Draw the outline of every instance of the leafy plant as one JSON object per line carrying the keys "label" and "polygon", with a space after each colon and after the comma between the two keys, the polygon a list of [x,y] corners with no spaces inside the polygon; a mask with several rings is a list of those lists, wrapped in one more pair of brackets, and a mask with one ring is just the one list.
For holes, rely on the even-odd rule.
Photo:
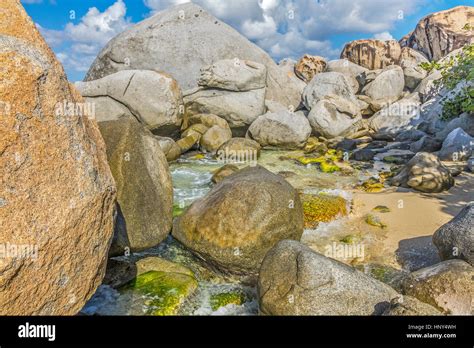
{"label": "leafy plant", "polygon": [[[461,53],[458,54],[442,61],[425,63],[421,63],[419,66],[429,72],[436,70],[440,71],[442,78],[434,82],[436,85],[445,87],[449,91],[453,90],[461,81],[474,81],[474,44],[464,46]],[[441,119],[446,120],[450,120],[465,112],[473,112],[474,108],[474,91],[472,86],[464,88],[455,98],[447,100],[443,103],[443,112]]]}

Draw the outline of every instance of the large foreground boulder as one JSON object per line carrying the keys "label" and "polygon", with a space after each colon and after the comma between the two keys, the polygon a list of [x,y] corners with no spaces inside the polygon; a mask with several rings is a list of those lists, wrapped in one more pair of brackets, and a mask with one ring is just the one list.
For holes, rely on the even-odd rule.
{"label": "large foreground boulder", "polygon": [[344,48],[341,54],[341,59],[347,59],[354,63],[370,70],[382,69],[391,65],[398,64],[401,56],[401,48],[399,43],[394,40],[383,41],[381,40],[370,39],[366,40],[358,40],[347,43]]}
{"label": "large foreground boulder", "polygon": [[301,95],[293,80],[281,71],[269,55],[228,25],[219,20],[200,7],[192,3],[186,3],[160,12],[123,32],[110,41],[97,57],[86,76],[86,81],[98,79],[118,71],[135,69],[164,71],[171,74],[178,82],[183,91],[197,87],[201,68],[211,65],[220,60],[237,58],[256,62],[266,66],[268,74],[267,78],[268,98],[279,102],[286,106],[292,105],[296,108],[300,104]]}
{"label": "large foreground boulder", "polygon": [[438,229],[433,236],[433,244],[437,247],[442,260],[457,259],[461,259],[466,261],[474,267],[474,201],[465,206],[459,214],[450,221]]}
{"label": "large foreground boulder", "polygon": [[397,176],[392,179],[392,183],[393,185],[412,188],[419,191],[428,193],[441,192],[450,188],[454,185],[454,180],[449,169],[442,164],[436,155],[424,152],[420,152],[413,157],[406,165]]}
{"label": "large foreground boulder", "polygon": [[278,147],[288,149],[302,148],[311,134],[311,127],[309,122],[302,112],[292,113],[288,111],[283,111],[276,113],[268,113],[259,117],[252,124],[248,130],[247,137],[256,141],[263,147],[270,146]]}
{"label": "large foreground boulder", "polygon": [[[39,33],[35,25],[17,0],[2,0],[0,5],[0,97],[2,108],[0,123],[0,215],[0,315],[76,315],[102,282],[113,228],[113,211],[115,196],[115,185],[107,163],[104,143],[95,122],[78,111],[84,107],[84,101],[79,94],[68,82],[62,67]],[[67,105],[70,112],[65,113],[61,105]]]}
{"label": "large foreground boulder", "polygon": [[466,45],[474,42],[474,38],[472,32],[472,28],[474,21],[474,7],[470,6],[459,6],[448,10],[439,12],[429,15],[421,20],[412,34],[406,40],[402,41],[402,44],[416,49],[422,52],[431,60],[439,60],[451,52]]}
{"label": "large foreground boulder", "polygon": [[115,236],[111,251],[112,255],[123,254],[128,251],[140,251],[155,246],[165,239],[171,230],[172,224],[173,189],[167,160],[161,148],[159,140],[139,123],[135,120],[122,119],[122,120],[102,122],[98,124],[106,143],[108,161],[117,184],[118,196],[118,215],[115,230]]}
{"label": "large foreground boulder", "polygon": [[87,100],[94,103],[97,97],[101,100],[100,107],[96,109],[96,117],[99,122],[121,118],[121,112],[117,114],[114,110],[123,107],[127,108],[130,118],[136,118],[156,134],[171,135],[179,130],[184,112],[181,90],[175,80],[169,75],[148,70],[129,70],[118,72],[95,81],[76,83],[76,87]]}
{"label": "large foreground boulder", "polygon": [[260,311],[267,315],[375,315],[382,314],[390,305],[391,300],[397,296],[397,292],[388,286],[361,272],[336,260],[324,256],[296,241],[285,240],[269,251],[262,264],[259,275],[258,288]]}
{"label": "large foreground boulder", "polygon": [[303,215],[302,206],[297,191],[280,176],[272,173],[262,167],[248,167],[226,178],[214,187],[207,196],[193,203],[174,223],[173,236],[208,262],[217,266],[224,271],[243,274],[256,274],[265,255],[275,244],[284,239],[300,240],[303,230]]}
{"label": "large foreground boulder", "polygon": [[474,310],[472,304],[474,293],[474,284],[473,280],[474,274],[474,268],[467,263],[461,260],[449,260],[424,268],[412,273],[404,279],[401,285],[404,293],[414,297],[421,301],[429,304],[446,314],[459,315],[470,315],[474,314]]}

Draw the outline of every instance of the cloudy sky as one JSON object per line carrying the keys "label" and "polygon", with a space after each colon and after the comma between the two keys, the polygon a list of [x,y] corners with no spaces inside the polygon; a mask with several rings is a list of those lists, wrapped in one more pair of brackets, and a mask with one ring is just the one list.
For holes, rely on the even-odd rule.
{"label": "cloudy sky", "polygon": [[[193,0],[219,18],[229,24],[269,53],[276,61],[288,57],[295,59],[306,53],[323,56],[330,59],[337,58],[346,42],[361,38],[399,39],[414,28],[419,20],[427,14],[459,5],[472,5],[474,0]],[[97,54],[110,39],[130,26],[168,7],[187,2],[191,0],[21,0],[27,11],[36,23],[64,65],[70,80],[75,81],[82,79]]]}

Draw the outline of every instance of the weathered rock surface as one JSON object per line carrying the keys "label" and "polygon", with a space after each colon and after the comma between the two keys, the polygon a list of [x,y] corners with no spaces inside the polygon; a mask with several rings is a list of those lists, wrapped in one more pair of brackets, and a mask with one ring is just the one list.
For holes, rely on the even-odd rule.
{"label": "weathered rock surface", "polygon": [[470,157],[473,152],[474,146],[474,138],[470,136],[461,128],[457,128],[450,133],[443,142],[441,150],[439,152],[439,159],[447,161],[459,161],[466,160]]}
{"label": "weathered rock surface", "polygon": [[472,31],[472,27],[474,24],[474,7],[470,6],[459,6],[448,10],[437,12],[426,17],[421,20],[414,31],[403,44],[416,49],[422,52],[431,60],[439,60],[454,50],[474,42]]}
{"label": "weathered rock surface", "polygon": [[372,116],[369,121],[369,126],[377,138],[394,138],[403,132],[413,129],[420,123],[420,109],[419,111],[420,104],[419,99],[416,95],[410,97],[404,98],[392,104],[385,107]]}
{"label": "weathered rock surface", "polygon": [[259,302],[261,314],[272,315],[369,315],[380,314],[390,306],[390,301],[398,295],[392,288],[357,270],[340,262],[322,255],[296,241],[289,241],[285,240],[277,244],[265,257],[260,270],[258,285]]}
{"label": "weathered rock surface", "polygon": [[457,259],[461,259],[466,261],[474,267],[474,201],[466,205],[458,215],[449,222],[439,228],[433,235],[433,242],[438,249],[442,260]]}
{"label": "weathered rock surface", "polygon": [[402,96],[405,83],[404,74],[403,69],[398,66],[390,66],[385,69],[370,83],[364,86],[362,93],[366,95],[378,103],[387,105],[396,101]]}
{"label": "weathered rock surface", "polygon": [[234,92],[217,89],[197,89],[197,90],[186,92],[184,98],[187,113],[192,116],[198,114],[214,114],[226,120],[236,136],[245,132],[252,122],[265,113],[265,89],[260,89],[243,92]]}
{"label": "weathered rock surface", "polygon": [[357,76],[369,70],[365,68],[353,63],[346,59],[340,59],[338,60],[332,60],[327,63],[326,72],[338,72],[344,74],[348,79],[350,83],[354,93],[358,93],[360,87]]}
{"label": "weathered rock surface", "polygon": [[260,155],[261,147],[259,143],[251,139],[244,138],[240,138],[236,137],[229,140],[220,147],[217,153],[218,157],[223,156],[228,159],[235,155],[237,161],[244,159],[251,160],[256,160]]}
{"label": "weathered rock surface", "polygon": [[296,63],[295,68],[295,72],[297,76],[307,83],[311,81],[315,75],[324,71],[326,67],[326,62],[324,58],[317,56],[313,56],[306,54]]}
{"label": "weathered rock surface", "polygon": [[[184,112],[181,90],[175,80],[170,75],[149,70],[128,70],[115,73],[94,81],[86,82],[77,82],[76,86],[82,95],[92,102],[97,98],[101,98],[100,108],[96,117],[99,122],[120,118],[121,114],[113,110],[117,108],[121,109],[125,107],[130,113],[153,132],[160,135],[171,135],[179,130]],[[108,99],[106,103],[103,98]]]}
{"label": "weathered rock surface", "polygon": [[474,114],[464,113],[458,117],[453,119],[446,124],[443,129],[436,133],[436,138],[442,141],[455,129],[460,128],[466,132],[469,136],[474,137]]}
{"label": "weathered rock surface", "polygon": [[442,315],[442,312],[430,305],[422,302],[411,296],[401,296],[398,298],[392,300],[390,307],[382,314],[385,316],[428,316],[432,315],[434,316],[438,316]]}
{"label": "weathered rock surface", "polygon": [[315,104],[328,95],[336,95],[357,104],[357,99],[348,80],[344,74],[336,72],[319,73],[309,82],[303,93],[303,102],[307,109],[310,111]]}
{"label": "weathered rock surface", "polygon": [[256,89],[261,89],[266,87],[267,72],[265,65],[250,61],[246,61],[235,58],[235,59],[220,60],[209,66],[202,68],[200,77],[198,81],[198,85],[210,88],[217,88],[232,91],[248,91]]}
{"label": "weathered rock surface", "polygon": [[401,51],[400,61],[399,64],[402,68],[411,67],[416,67],[423,63],[425,63],[429,62],[429,61],[426,56],[422,53],[416,50],[409,47],[403,47]]}
{"label": "weathered rock surface", "polygon": [[410,151],[415,152],[413,153],[424,152],[434,152],[438,151],[441,147],[442,146],[442,142],[437,139],[433,137],[427,136],[423,136],[422,138],[415,142],[410,145]]}
{"label": "weathered rock surface", "polygon": [[211,179],[212,182],[217,184],[227,177],[239,171],[239,168],[235,165],[231,164],[227,164],[213,172],[213,175]]}
{"label": "weathered rock surface", "polygon": [[[0,235],[1,244],[0,267],[0,315],[76,315],[101,283],[104,275],[108,250],[112,236],[115,187],[107,162],[104,144],[95,121],[77,111],[79,106],[84,106],[84,101],[74,87],[68,83],[63,68],[41,36],[34,23],[17,0],[5,0],[0,2],[0,95],[2,110],[0,121],[0,217],[1,224]],[[57,106],[66,104],[76,111],[67,114]]]}
{"label": "weathered rock surface", "polygon": [[404,279],[402,283],[402,289],[407,295],[412,296],[423,302],[428,303],[446,314],[459,315],[473,315],[472,301],[474,294],[474,282],[472,281],[474,274],[474,268],[467,263],[461,260],[448,260],[429,267],[424,268],[410,274],[410,276]]}
{"label": "weathered rock surface", "polygon": [[400,45],[397,41],[393,40],[384,41],[372,39],[366,40],[358,40],[350,42],[346,44],[341,55],[342,59],[347,59],[356,64],[371,70],[382,69],[391,65],[398,64],[401,57],[401,49]]}
{"label": "weathered rock surface", "polygon": [[465,90],[474,86],[474,81],[470,80],[461,80],[454,88],[450,90],[441,85],[437,87],[432,91],[428,92],[428,95],[425,95],[425,101],[421,108],[420,115],[425,124],[424,129],[427,133],[433,134],[444,131],[448,122],[442,117],[455,118],[462,115],[462,111],[459,111],[459,115],[455,114],[446,113],[445,105],[450,103],[453,104],[460,103],[457,99],[465,93]]}
{"label": "weathered rock surface", "polygon": [[429,193],[436,192],[441,192],[450,188],[454,185],[454,181],[448,168],[447,168],[441,163],[436,155],[427,153],[418,153],[411,159],[398,175],[393,178],[392,183],[397,186],[410,187],[416,190]]}
{"label": "weathered rock surface", "polygon": [[232,133],[229,128],[223,128],[216,125],[208,129],[202,136],[200,140],[201,149],[205,150],[204,151],[213,153],[217,151],[222,145],[232,138]]}
{"label": "weathered rock surface", "polygon": [[356,124],[362,120],[362,117],[358,105],[353,103],[349,100],[336,95],[329,95],[317,102],[313,107],[308,115],[308,119],[314,134],[321,135],[329,139],[341,136],[347,136],[358,129],[354,128]]}
{"label": "weathered rock surface", "polygon": [[170,162],[174,161],[180,157],[181,153],[181,149],[176,143],[173,139],[165,137],[160,137],[158,136],[156,137],[159,142],[161,148],[165,155],[168,162]]}
{"label": "weathered rock surface", "polygon": [[218,126],[222,128],[229,128],[228,122],[224,119],[216,115],[210,114],[196,114],[185,118],[185,122],[186,124],[184,128],[188,128],[196,124],[201,124],[208,128],[210,128],[217,125]]}
{"label": "weathered rock surface", "polygon": [[276,113],[268,113],[257,118],[249,128],[246,137],[257,141],[262,147],[271,146],[289,149],[302,148],[311,134],[311,127],[307,118],[301,112],[292,113],[288,111],[284,111]]}
{"label": "weathered rock surface", "polygon": [[100,53],[92,65],[86,77],[86,81],[95,80],[111,74],[121,70],[149,70],[164,71],[170,74],[176,79],[183,90],[188,90],[197,87],[201,68],[211,65],[220,60],[237,58],[255,62],[265,65],[267,69],[267,98],[280,102],[287,106],[292,104],[295,108],[300,104],[301,95],[294,81],[281,71],[269,55],[232,28],[193,3],[188,3],[172,7],[140,22],[112,39]]}
{"label": "weathered rock surface", "polygon": [[204,259],[222,269],[235,273],[256,274],[265,255],[275,244],[284,239],[300,240],[303,230],[303,213],[301,203],[297,191],[280,176],[272,173],[262,167],[258,166],[245,168],[226,178],[218,184],[203,198],[193,203],[174,223],[173,236]]}
{"label": "weathered rock surface", "polygon": [[115,235],[111,251],[112,255],[123,254],[129,247],[129,251],[140,251],[155,246],[165,239],[171,230],[172,222],[173,190],[168,164],[165,156],[160,146],[160,141],[135,120],[124,120],[102,122],[98,125],[106,143],[108,160],[117,185],[117,199],[119,210],[115,228]]}

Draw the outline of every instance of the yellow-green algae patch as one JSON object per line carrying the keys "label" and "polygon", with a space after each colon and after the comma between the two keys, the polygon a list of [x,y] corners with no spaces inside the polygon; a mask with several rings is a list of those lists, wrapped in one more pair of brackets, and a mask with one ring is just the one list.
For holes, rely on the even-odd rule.
{"label": "yellow-green algae patch", "polygon": [[317,157],[312,157],[302,156],[293,158],[298,162],[304,165],[312,164],[314,163],[318,164],[321,171],[325,173],[331,173],[341,171],[341,167],[337,165],[337,162],[341,161],[343,157],[342,151],[337,151],[332,149],[327,151],[324,155]]}
{"label": "yellow-green algae patch", "polygon": [[381,219],[377,216],[373,214],[368,214],[365,219],[366,223],[372,226],[381,228],[383,229],[387,227],[387,225],[381,221]]}
{"label": "yellow-green algae patch", "polygon": [[329,222],[340,216],[344,216],[348,214],[346,201],[343,197],[331,195],[323,193],[320,193],[315,195],[305,194],[301,196],[304,214],[304,222],[305,228],[315,228],[319,222]]}
{"label": "yellow-green algae patch", "polygon": [[130,290],[144,295],[146,299],[145,304],[147,306],[146,315],[162,316],[171,315],[176,315],[180,307],[186,298],[190,296],[196,289],[198,285],[197,280],[192,276],[181,273],[174,273],[159,271],[149,271],[138,276],[123,288],[123,290]]}
{"label": "yellow-green algae patch", "polygon": [[386,207],[388,206],[379,205],[377,206],[376,207],[372,209],[372,211],[382,213],[387,213],[391,212],[390,208]]}
{"label": "yellow-green algae patch", "polygon": [[230,304],[241,305],[245,303],[246,299],[246,295],[240,292],[225,292],[227,293],[222,293],[211,295],[210,302],[211,307],[213,311],[215,311],[220,308],[226,306]]}

